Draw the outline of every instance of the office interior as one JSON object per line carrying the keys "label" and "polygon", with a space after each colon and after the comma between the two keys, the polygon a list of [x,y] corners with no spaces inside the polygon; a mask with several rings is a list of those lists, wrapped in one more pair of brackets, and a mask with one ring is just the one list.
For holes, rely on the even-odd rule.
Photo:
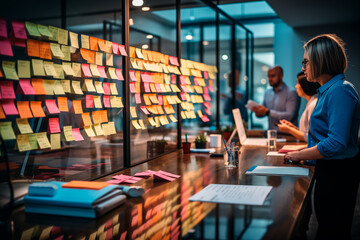
{"label": "office interior", "polygon": [[[311,192],[312,178],[293,182],[286,178],[275,178],[255,180],[252,184],[283,186],[280,191],[287,191],[286,184],[303,189],[298,203],[289,203],[297,206],[290,229],[279,228],[275,217],[281,209],[266,208],[282,196],[280,192],[260,210],[255,207],[229,205],[218,207],[207,204],[181,208],[182,198],[190,196],[210,183],[223,182],[223,178],[232,184],[249,183],[249,179],[240,174],[247,169],[241,169],[235,174],[225,172],[212,176],[213,172],[220,171],[215,163],[206,164],[214,160],[195,155],[182,155],[182,143],[188,141],[193,142],[199,134],[221,134],[223,128],[235,126],[232,114],[223,112],[227,104],[235,105],[235,72],[239,71],[240,85],[245,93],[245,102],[251,99],[261,104],[266,90],[270,88],[266,72],[276,64],[284,68],[284,82],[291,87],[295,86],[297,73],[301,71],[304,50],[302,45],[314,36],[324,33],[335,33],[344,40],[349,60],[346,78],[359,90],[360,61],[359,2],[350,0],[340,1],[302,1],[270,0],[265,1],[209,0],[141,0],[103,1],[85,0],[26,1],[4,1],[0,10],[0,17],[6,21],[8,38],[11,38],[12,21],[27,22],[54,27],[78,34],[80,49],[82,44],[80,35],[84,35],[123,45],[129,57],[118,53],[113,55],[114,68],[121,70],[124,79],[109,80],[117,90],[116,96],[121,97],[122,107],[105,107],[105,100],[95,109],[88,109],[84,80],[92,77],[75,78],[81,83],[83,94],[65,93],[70,111],[50,115],[45,109],[44,99],[58,99],[56,95],[35,96],[21,95],[18,81],[13,81],[17,101],[42,101],[46,117],[28,118],[29,124],[34,133],[46,132],[50,141],[49,119],[58,117],[61,135],[65,125],[78,129],[81,136],[79,140],[68,140],[62,134],[57,148],[36,146],[30,150],[20,151],[16,140],[2,140],[2,163],[1,172],[5,195],[10,199],[11,195],[7,185],[9,173],[15,189],[19,188],[20,195],[25,194],[29,183],[54,180],[68,182],[73,180],[96,181],[108,180],[120,172],[130,175],[150,169],[155,166],[165,169],[177,164],[170,159],[181,158],[184,165],[179,166],[174,174],[186,173],[187,179],[164,184],[162,186],[143,184],[149,197],[163,196],[167,203],[173,199],[180,202],[178,210],[180,234],[160,233],[153,228],[173,226],[169,219],[170,214],[164,215],[150,227],[143,227],[147,218],[136,218],[138,229],[129,222],[133,213],[124,207],[113,210],[110,217],[94,220],[90,223],[81,219],[71,220],[50,216],[25,217],[22,203],[13,209],[12,215],[3,221],[2,228],[10,239],[94,239],[131,239],[135,238],[154,239],[184,238],[191,239],[294,239],[302,216],[302,204]],[[140,51],[150,51],[179,59],[179,64],[167,63],[179,67],[188,60],[203,67],[201,74],[207,93],[207,99],[192,103],[194,116],[188,115],[180,102],[187,102],[181,98],[181,73],[167,72],[165,83],[170,83],[180,88],[179,92],[169,91],[161,94],[176,97],[181,101],[170,103],[171,109],[162,114],[145,113],[144,90],[133,92],[130,87],[132,80],[131,72],[151,72],[134,65],[130,60],[130,46]],[[81,113],[75,113],[71,105],[79,99],[82,103],[83,113],[104,110],[115,131],[110,134],[96,132],[92,137],[85,130]],[[269,127],[267,118],[259,118],[248,110],[247,117],[243,119],[248,130],[261,137]],[[12,45],[13,56],[0,55],[1,61],[31,60],[24,47]],[[358,197],[352,232],[353,239],[360,238],[360,214]],[[146,214],[144,207],[146,199],[131,201],[132,210],[136,209],[137,215]],[[20,134],[16,120],[19,116],[9,115],[0,122],[10,122],[16,135]],[[71,61],[86,63],[80,56],[78,48],[71,55]],[[310,239],[314,236],[317,221],[312,218],[308,235]],[[242,155],[250,154],[256,163],[256,151],[243,149]],[[165,120],[150,122],[149,116],[165,116]],[[41,78],[48,80],[74,79],[65,75],[63,79],[47,76]],[[299,112],[299,118],[307,103],[302,100]],[[61,64],[61,60],[52,57],[54,63]],[[182,192],[182,188],[192,188],[191,192]],[[204,95],[196,91],[188,95]],[[191,81],[197,76],[188,74]],[[159,206],[165,205],[159,200]],[[8,171],[5,162],[10,166]],[[200,167],[202,171],[194,171]]]}

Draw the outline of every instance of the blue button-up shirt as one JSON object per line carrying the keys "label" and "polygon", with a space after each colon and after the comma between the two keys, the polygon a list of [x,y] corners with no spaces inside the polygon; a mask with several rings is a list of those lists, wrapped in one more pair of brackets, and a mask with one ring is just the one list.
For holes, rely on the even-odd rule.
{"label": "blue button-up shirt", "polygon": [[300,99],[297,94],[295,89],[288,87],[284,82],[280,87],[276,93],[272,88],[267,90],[265,94],[263,105],[270,110],[268,117],[269,123],[269,129],[279,130],[275,123],[279,123],[280,120],[285,119],[291,122],[296,126],[297,126],[298,113],[300,101]]}
{"label": "blue button-up shirt", "polygon": [[357,142],[360,119],[359,97],[353,85],[344,79],[344,74],[338,74],[318,89],[318,101],[312,113],[310,121],[310,126],[308,140],[308,147],[312,147],[317,145],[318,150],[325,159],[341,159],[350,158],[356,155],[358,151]]}

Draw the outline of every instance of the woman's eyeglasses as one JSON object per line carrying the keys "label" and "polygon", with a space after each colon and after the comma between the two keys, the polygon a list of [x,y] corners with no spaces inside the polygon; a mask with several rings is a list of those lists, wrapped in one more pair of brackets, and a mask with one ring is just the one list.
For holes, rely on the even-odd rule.
{"label": "woman's eyeglasses", "polygon": [[302,62],[303,69],[304,68],[306,68],[307,64],[309,61],[310,60],[304,59]]}

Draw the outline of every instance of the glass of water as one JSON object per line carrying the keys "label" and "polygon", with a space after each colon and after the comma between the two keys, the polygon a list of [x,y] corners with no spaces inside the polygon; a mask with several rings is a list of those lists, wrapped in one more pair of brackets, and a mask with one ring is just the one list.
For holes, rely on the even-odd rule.
{"label": "glass of water", "polygon": [[269,150],[274,150],[276,149],[277,137],[277,130],[268,130],[267,132],[268,146]]}

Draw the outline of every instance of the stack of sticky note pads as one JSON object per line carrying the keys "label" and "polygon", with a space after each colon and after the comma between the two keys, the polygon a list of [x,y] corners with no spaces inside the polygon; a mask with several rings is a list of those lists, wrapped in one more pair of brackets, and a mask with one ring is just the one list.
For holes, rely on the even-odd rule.
{"label": "stack of sticky note pads", "polygon": [[95,218],[104,214],[124,203],[126,197],[119,186],[114,185],[104,182],[72,181],[67,183],[63,182],[52,181],[48,182],[34,183],[30,185],[28,193],[25,197],[25,212],[30,213],[34,213],[60,215],[69,216],[89,218]]}

